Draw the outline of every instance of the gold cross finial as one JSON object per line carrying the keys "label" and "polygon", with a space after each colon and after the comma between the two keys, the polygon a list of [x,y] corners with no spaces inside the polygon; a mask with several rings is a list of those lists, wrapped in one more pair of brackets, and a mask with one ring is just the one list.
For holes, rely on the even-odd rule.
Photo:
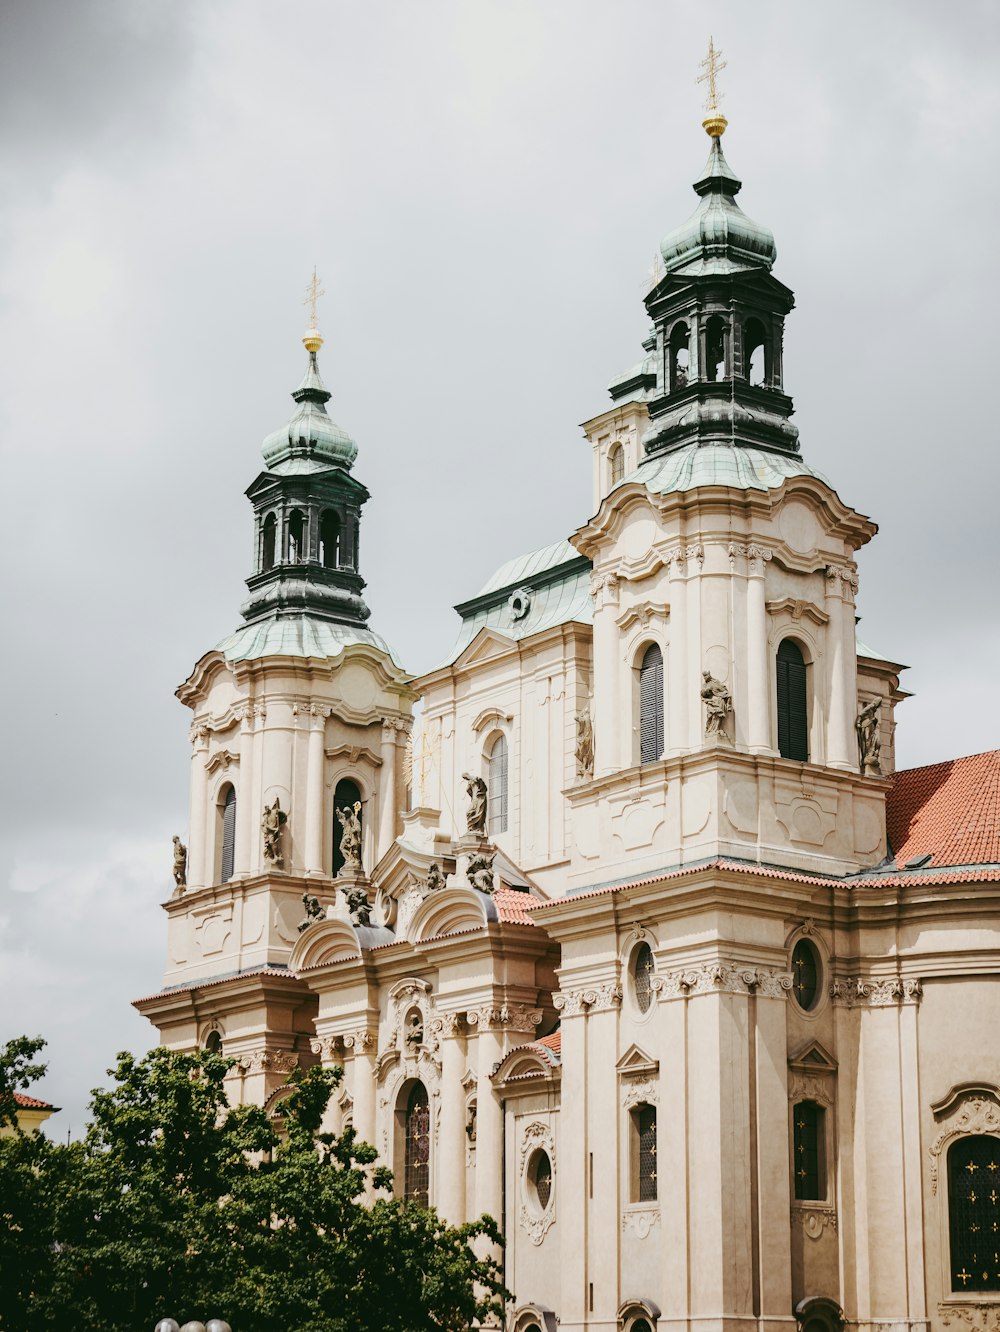
{"label": "gold cross finial", "polygon": [[700,67],[704,72],[697,77],[697,83],[707,83],[708,89],[706,108],[708,115],[703,122],[703,126],[710,136],[718,138],[724,132],[728,122],[719,109],[720,94],[717,83],[718,72],[727,67],[727,62],[721,59],[722,52],[714,47],[714,40],[710,37],[707,57],[700,62]]}
{"label": "gold cross finial", "polygon": [[312,276],[306,288],[306,294],[303,304],[309,307],[309,327],[303,338],[304,345],[311,352],[317,351],[323,345],[323,340],[318,330],[318,318],[317,305],[319,297],[326,294],[321,287],[315,265]]}

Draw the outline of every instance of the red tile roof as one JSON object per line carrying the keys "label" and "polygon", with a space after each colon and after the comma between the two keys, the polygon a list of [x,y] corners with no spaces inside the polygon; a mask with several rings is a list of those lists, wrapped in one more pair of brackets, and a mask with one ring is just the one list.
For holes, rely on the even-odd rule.
{"label": "red tile roof", "polygon": [[17,1092],[13,1092],[15,1104],[19,1107],[26,1109],[41,1109],[54,1111],[58,1108],[45,1101]]}
{"label": "red tile roof", "polygon": [[561,1029],[557,1029],[548,1035],[537,1039],[534,1043],[544,1046],[557,1055],[561,1055]]}
{"label": "red tile roof", "polygon": [[528,892],[511,889],[502,885],[494,890],[493,896],[499,920],[504,923],[513,923],[535,925],[534,921],[528,912],[532,903],[537,901]]}
{"label": "red tile roof", "polygon": [[897,773],[887,800],[887,829],[890,848],[900,871],[909,861],[929,854],[933,856],[928,868],[1000,863],[1000,751],[992,751]]}

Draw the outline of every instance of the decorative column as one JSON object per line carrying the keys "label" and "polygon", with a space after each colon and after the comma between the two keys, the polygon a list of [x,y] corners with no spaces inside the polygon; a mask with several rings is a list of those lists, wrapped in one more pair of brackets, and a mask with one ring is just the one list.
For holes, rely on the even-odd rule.
{"label": "decorative column", "polygon": [[704,710],[700,696],[703,666],[703,654],[701,624],[701,576],[704,560],[704,548],[700,545],[694,545],[678,552],[677,558],[683,561],[686,573],[687,660],[688,664],[685,701],[688,720],[687,724],[688,748],[699,749],[704,745]]}
{"label": "decorative column", "polygon": [[477,1095],[475,1199],[476,1216],[487,1212],[502,1225],[503,1175],[502,1144],[502,1112],[492,1084],[491,1073],[502,1057],[502,1033],[498,1028],[501,1014],[487,1006],[467,1013],[467,1021],[477,1029]]}
{"label": "decorative column", "polygon": [[253,780],[253,747],[254,719],[252,706],[247,704],[240,713],[240,750],[239,783],[235,837],[233,878],[247,878],[251,872],[252,834],[255,823],[251,798],[251,791]]}
{"label": "decorative column", "polygon": [[768,680],[769,675],[767,617],[765,598],[765,563],[772,558],[772,550],[752,545],[747,547],[748,570],[747,591],[747,743],[752,753],[769,752],[771,747],[770,718]]}
{"label": "decorative column", "polygon": [[208,776],[207,772],[208,736],[207,727],[197,727],[192,734],[192,764],[190,798],[189,827],[188,890],[206,886],[212,882],[214,867],[209,865],[210,849],[207,845],[207,822]]}
{"label": "decorative column", "polygon": [[617,621],[617,611],[619,603],[619,581],[616,574],[608,573],[591,577],[590,589],[594,604],[594,627],[593,636],[595,777],[618,772],[621,766],[623,720],[620,695],[620,633]]}
{"label": "decorative column", "polygon": [[[829,566],[826,571],[826,609],[829,619],[827,628],[828,644],[828,722],[826,752],[826,764],[831,767],[849,770],[857,769],[856,750],[853,728],[856,697],[856,684],[853,699],[849,692],[850,683],[856,680],[856,651],[854,647],[854,615],[853,590],[858,584],[853,568],[842,566]],[[851,643],[848,647],[848,622]]]}
{"label": "decorative column", "polygon": [[462,1082],[465,1071],[466,1056],[461,1014],[446,1013],[436,1020],[435,1025],[441,1036],[441,1092],[438,1149],[436,1153],[436,1207],[449,1225],[462,1225],[466,1218],[465,1182],[466,1178],[465,1092]]}
{"label": "decorative column", "polygon": [[688,676],[685,591],[684,575],[687,564],[676,551],[671,557],[669,568],[670,595],[669,634],[665,676],[667,715],[666,750],[671,753],[680,753],[688,748]]}
{"label": "decorative column", "polygon": [[376,864],[388,850],[395,837],[397,806],[396,782],[397,778],[396,749],[397,732],[401,724],[397,718],[382,718],[381,745],[381,767],[379,775],[379,794],[377,840],[372,861]]}
{"label": "decorative column", "polygon": [[314,704],[309,707],[309,723],[307,761],[305,833],[304,859],[306,876],[320,878],[323,874],[323,845],[325,789],[324,778],[324,749],[326,710]]}
{"label": "decorative column", "polygon": [[345,1051],[354,1053],[350,1091],[353,1101],[353,1123],[359,1139],[372,1145],[376,1144],[375,1099],[376,1077],[375,1073],[376,1041],[374,1035],[365,1028],[343,1036]]}
{"label": "decorative column", "polygon": [[263,804],[263,779],[264,733],[266,718],[266,707],[264,703],[253,704],[252,782],[246,783],[247,788],[237,807],[237,821],[239,825],[242,810],[250,850],[249,871],[252,876],[261,873],[263,868],[263,850],[259,822]]}

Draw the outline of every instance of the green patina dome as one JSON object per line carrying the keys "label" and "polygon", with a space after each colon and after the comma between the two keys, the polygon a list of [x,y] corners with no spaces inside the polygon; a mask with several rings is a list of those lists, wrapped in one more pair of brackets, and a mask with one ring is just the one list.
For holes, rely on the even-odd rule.
{"label": "green patina dome", "polygon": [[263,442],[262,451],[267,468],[283,470],[279,465],[294,460],[309,459],[321,464],[340,466],[348,470],[357,456],[357,444],[343,429],[328,417],[325,405],[331,397],[319,374],[315,349],[310,351],[306,374],[292,396],[298,407],[286,426],[270,433]]}
{"label": "green patina dome", "polygon": [[732,172],[723,154],[720,139],[715,136],[705,172],[693,187],[700,198],[699,205],[686,223],[668,233],[661,242],[660,249],[666,271],[693,274],[730,273],[753,268],[770,270],[777,254],[772,232],[746,216],[734,200],[742,184]]}

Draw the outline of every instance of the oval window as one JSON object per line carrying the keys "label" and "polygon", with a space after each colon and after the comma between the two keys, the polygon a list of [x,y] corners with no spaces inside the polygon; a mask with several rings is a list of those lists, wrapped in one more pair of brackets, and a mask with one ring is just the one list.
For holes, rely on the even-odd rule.
{"label": "oval window", "polygon": [[651,983],[654,972],[654,961],[652,951],[647,943],[640,943],[635,951],[633,966],[633,991],[636,1004],[640,1011],[645,1014],[649,1010],[653,996]]}
{"label": "oval window", "polygon": [[819,993],[819,962],[816,950],[811,943],[804,939],[795,944],[792,954],[792,964],[793,992],[796,1002],[803,1011],[809,1011],[815,1006]]}
{"label": "oval window", "polygon": [[543,1212],[547,1210],[552,1196],[553,1176],[551,1161],[547,1153],[543,1150],[538,1150],[532,1157],[529,1165],[528,1178],[531,1197],[539,1211]]}

